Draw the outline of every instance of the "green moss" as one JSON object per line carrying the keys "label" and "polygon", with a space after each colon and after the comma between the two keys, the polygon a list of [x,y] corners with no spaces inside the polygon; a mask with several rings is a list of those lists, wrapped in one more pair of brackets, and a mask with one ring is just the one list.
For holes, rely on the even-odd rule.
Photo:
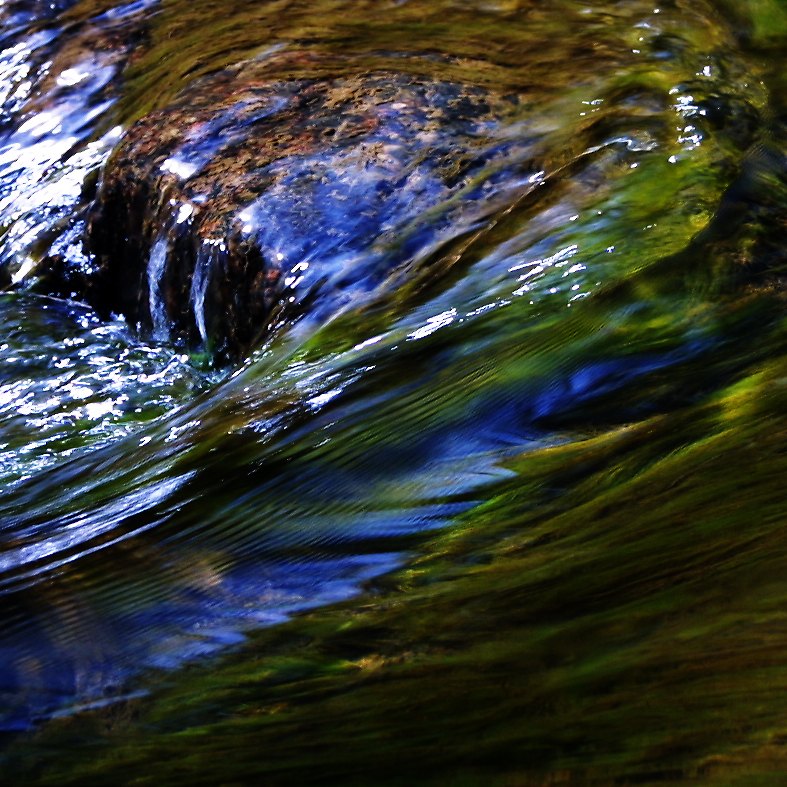
{"label": "green moss", "polygon": [[379,594],[302,616],[283,626],[254,634],[243,651],[207,666],[189,668],[144,700],[48,725],[37,741],[18,748],[19,784],[362,784],[654,784],[680,777],[685,783],[724,784],[787,773],[782,741],[787,731],[787,680],[785,612],[787,601],[787,503],[785,437],[787,433],[787,355],[778,355],[707,403],[511,459],[514,478],[497,484],[485,501],[422,547],[422,557],[386,581]]}

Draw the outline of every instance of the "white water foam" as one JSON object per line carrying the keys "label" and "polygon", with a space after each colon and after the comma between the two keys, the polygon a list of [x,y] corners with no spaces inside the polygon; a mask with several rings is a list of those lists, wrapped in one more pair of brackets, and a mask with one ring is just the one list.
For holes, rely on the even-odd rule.
{"label": "white water foam", "polygon": [[208,341],[204,307],[207,290],[210,278],[210,269],[215,251],[213,245],[208,241],[201,244],[198,251],[192,281],[190,297],[193,311],[198,329],[203,343]]}
{"label": "white water foam", "polygon": [[149,306],[153,328],[153,336],[158,341],[164,341],[168,335],[168,322],[162,290],[162,281],[166,268],[168,252],[168,242],[166,233],[162,233],[156,240],[151,250],[148,266]]}

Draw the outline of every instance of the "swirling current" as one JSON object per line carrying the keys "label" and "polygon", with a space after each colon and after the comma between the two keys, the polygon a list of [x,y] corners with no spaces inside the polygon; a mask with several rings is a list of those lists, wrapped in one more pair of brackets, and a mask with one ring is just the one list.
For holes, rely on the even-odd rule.
{"label": "swirling current", "polygon": [[785,266],[787,244],[786,11],[780,1],[502,0],[172,0],[0,3],[0,772],[13,784],[490,784],[771,783],[784,778],[784,580]]}

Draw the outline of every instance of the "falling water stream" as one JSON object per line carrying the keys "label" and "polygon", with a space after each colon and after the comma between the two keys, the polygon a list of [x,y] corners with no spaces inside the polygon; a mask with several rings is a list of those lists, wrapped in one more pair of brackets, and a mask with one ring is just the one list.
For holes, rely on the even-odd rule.
{"label": "falling water stream", "polygon": [[[780,555],[781,389],[785,376],[784,282],[787,214],[783,80],[774,65],[787,44],[787,14],[778,2],[431,0],[210,2],[206,0],[77,1],[0,3],[0,511],[0,719],[9,784],[405,783],[452,784],[621,783],[713,777],[722,754],[744,772],[787,720],[717,698],[712,666],[669,721],[639,705],[618,723],[612,709],[635,707],[634,674],[654,694],[672,672],[652,654],[690,650],[700,629],[715,637],[728,613],[762,576],[763,597],[781,599]],[[366,109],[378,125],[356,146],[355,115],[316,148],[294,143],[264,171],[265,185],[234,209],[235,231],[277,262],[284,308],[238,359],[210,354],[217,317],[207,304],[227,273],[223,229],[204,229],[183,285],[191,328],[178,331],[169,296],[178,245],[208,206],[241,198],[208,187],[222,173],[221,151],[244,148],[249,132],[285,112],[316,80],[338,93],[359,78],[395,97]],[[179,138],[160,166],[173,197],[152,214],[137,278],[149,322],[88,305],[74,282],[92,281],[100,262],[85,239],[112,153],[140,118]],[[750,663],[728,679],[754,697],[750,670],[766,669],[782,692],[784,664],[752,645],[784,634],[748,632],[779,608],[776,602],[734,613]],[[247,81],[212,121],[194,120],[228,79]],[[457,125],[449,113],[464,100],[488,113]],[[702,604],[670,596],[703,576]],[[339,754],[329,726],[360,748]],[[697,612],[669,644],[657,638]],[[739,564],[742,580],[721,580]],[[730,710],[715,723],[709,706]]]}

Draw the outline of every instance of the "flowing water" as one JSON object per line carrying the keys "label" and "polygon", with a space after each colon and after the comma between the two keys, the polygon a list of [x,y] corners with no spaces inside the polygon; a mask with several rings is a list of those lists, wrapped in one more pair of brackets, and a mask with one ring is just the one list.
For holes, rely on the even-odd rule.
{"label": "flowing water", "polygon": [[[787,207],[785,89],[779,63],[787,43],[787,12],[777,0],[744,2],[537,0],[224,0],[83,0],[69,3],[6,2],[0,6],[0,531],[0,727],[6,740],[0,768],[14,784],[481,784],[774,783],[785,778],[784,523]],[[364,159],[338,144],[281,158],[268,173],[276,183],[241,214],[262,245],[292,263],[287,286],[299,303],[235,364],[211,358],[206,300],[221,273],[220,239],[202,242],[187,287],[195,342],[179,339],[166,304],[165,279],[176,235],[199,207],[195,187],[160,215],[141,271],[150,325],[94,311],[52,274],[52,259],[89,280],[97,264],[83,238],[109,156],[138,118],[209,89],[216,73],[241,74],[279,95],[368,73],[405,86],[369,145],[388,152]],[[201,126],[168,160],[171,176],[187,181],[241,135]],[[436,102],[456,103],[460,84],[501,110],[459,129],[429,122]],[[483,161],[449,188],[436,187],[436,149]],[[440,85],[438,101],[408,84]],[[397,189],[379,188],[395,172]]]}

